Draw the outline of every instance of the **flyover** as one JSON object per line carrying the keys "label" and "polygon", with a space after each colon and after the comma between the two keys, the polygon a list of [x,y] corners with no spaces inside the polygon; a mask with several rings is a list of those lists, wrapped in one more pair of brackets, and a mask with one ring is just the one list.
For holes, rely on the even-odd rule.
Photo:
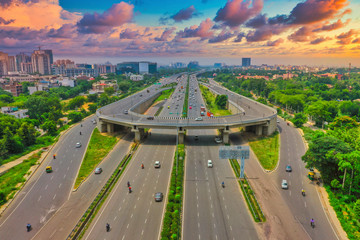
{"label": "flyover", "polygon": [[[195,117],[181,118],[183,117],[171,117],[151,116],[143,114],[161,94],[161,92],[170,88],[159,88],[157,84],[128,97],[98,109],[96,113],[98,120],[97,126],[100,132],[114,132],[119,126],[126,127],[130,127],[135,134],[135,141],[140,141],[144,133],[144,128],[165,129],[177,129],[179,137],[179,143],[183,143],[186,129],[216,129],[220,130],[224,143],[228,143],[229,139],[230,128],[244,127],[248,131],[254,131],[258,135],[271,135],[276,129],[276,121],[277,115],[274,109],[245,97],[240,95],[228,92],[225,89],[213,84],[206,85],[216,94],[227,94],[229,97],[229,107],[235,114],[226,116],[216,117],[203,117],[203,121],[196,121]],[[175,75],[160,82],[163,86],[183,80],[188,77],[186,73],[181,75]],[[198,111],[198,116],[200,116],[200,106],[196,109],[192,109],[192,111]],[[181,92],[185,94],[186,85]]]}

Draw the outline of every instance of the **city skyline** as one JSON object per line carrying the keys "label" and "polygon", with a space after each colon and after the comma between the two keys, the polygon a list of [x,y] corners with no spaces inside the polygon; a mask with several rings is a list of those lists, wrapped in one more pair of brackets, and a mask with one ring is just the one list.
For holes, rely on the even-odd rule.
{"label": "city skyline", "polygon": [[94,1],[80,1],[34,0],[27,1],[15,0],[0,1],[0,51],[14,55],[20,52],[32,52],[37,46],[54,51],[54,59],[70,58],[80,62],[95,63],[109,61],[113,63],[120,61],[155,61],[159,63],[198,60],[203,66],[216,62],[224,62],[230,65],[241,65],[241,58],[250,57],[254,65],[269,64],[278,64],[330,66],[345,67],[351,62],[353,66],[360,66],[360,19],[359,15],[360,1],[338,0],[277,1],[269,0],[244,0],[216,1],[212,0],[171,2],[142,0],[138,1],[108,1],[101,5]]}

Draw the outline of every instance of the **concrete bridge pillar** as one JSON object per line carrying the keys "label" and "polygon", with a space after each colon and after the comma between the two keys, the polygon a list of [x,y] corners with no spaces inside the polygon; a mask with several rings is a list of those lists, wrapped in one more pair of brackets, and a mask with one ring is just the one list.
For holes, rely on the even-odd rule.
{"label": "concrete bridge pillar", "polygon": [[261,136],[263,133],[263,126],[262,125],[259,125],[255,126],[255,133],[257,136]]}
{"label": "concrete bridge pillar", "polygon": [[110,123],[107,123],[107,132],[109,133],[113,133],[114,131],[114,124]]}
{"label": "concrete bridge pillar", "polygon": [[185,132],[186,131],[182,128],[181,128],[179,129],[178,130],[178,144],[184,144]]}
{"label": "concrete bridge pillar", "polygon": [[229,137],[230,131],[225,129],[225,130],[222,131],[222,135],[223,141],[225,144],[229,144]]}
{"label": "concrete bridge pillar", "polygon": [[131,131],[135,133],[135,137],[134,141],[136,142],[140,142],[143,139],[144,135],[144,129],[142,128],[137,128],[137,126],[134,126]]}
{"label": "concrete bridge pillar", "polygon": [[98,120],[97,123],[97,127],[100,133],[102,133],[106,132],[107,128],[106,130],[107,125],[106,127],[107,124],[104,122],[100,120]]}

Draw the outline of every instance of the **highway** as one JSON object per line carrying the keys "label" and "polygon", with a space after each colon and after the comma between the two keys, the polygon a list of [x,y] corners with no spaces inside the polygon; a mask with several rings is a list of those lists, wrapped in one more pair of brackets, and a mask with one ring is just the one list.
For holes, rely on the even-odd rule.
{"label": "highway", "polygon": [[[187,152],[185,176],[185,183],[183,229],[183,239],[240,239],[239,236],[243,239],[258,239],[257,232],[253,221],[251,217],[232,169],[228,160],[219,160],[219,146],[215,143],[214,139],[217,134],[216,130],[189,130],[186,138]],[[200,117],[200,106],[205,104],[198,86],[198,82],[195,76],[191,76],[190,85],[189,103],[198,106],[188,112],[193,116]],[[207,164],[208,159],[213,161],[213,168],[209,168]],[[225,188],[220,187],[223,180],[225,183]],[[198,93],[193,93],[196,88]],[[197,135],[199,140],[194,139]]]}
{"label": "highway", "polygon": [[[59,140],[55,147],[51,150],[42,164],[20,192],[1,217],[0,222],[0,233],[1,239],[12,240],[27,239],[31,239],[36,233],[55,213],[68,199],[72,189],[73,185],[75,179],[89,140],[91,133],[95,126],[91,121],[93,119],[87,119],[83,123],[83,128],[79,124],[70,129]],[[26,231],[26,225],[28,222],[32,225],[33,230],[29,232]],[[48,174],[45,171],[46,166],[52,166],[53,172]],[[82,147],[76,149],[75,144],[81,141]],[[56,159],[52,159],[54,154],[56,154]],[[81,130],[82,135],[78,134]]]}

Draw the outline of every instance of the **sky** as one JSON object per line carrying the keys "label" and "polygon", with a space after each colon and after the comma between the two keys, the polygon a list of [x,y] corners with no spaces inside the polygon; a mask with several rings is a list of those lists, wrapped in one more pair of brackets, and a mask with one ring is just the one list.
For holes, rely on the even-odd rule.
{"label": "sky", "polygon": [[98,63],[109,61],[114,64],[123,61],[143,60],[156,61],[161,65],[179,61],[186,63],[196,59],[202,66],[219,62],[229,64],[241,64],[241,57],[251,57],[254,65],[268,64],[332,66],[347,66],[350,62],[354,66],[360,66],[360,0],[184,0],[180,1],[170,0],[130,0],[126,1],[102,0],[0,0],[0,51],[14,55],[20,52],[31,52],[39,47],[53,50],[55,59],[71,59],[77,62]]}

